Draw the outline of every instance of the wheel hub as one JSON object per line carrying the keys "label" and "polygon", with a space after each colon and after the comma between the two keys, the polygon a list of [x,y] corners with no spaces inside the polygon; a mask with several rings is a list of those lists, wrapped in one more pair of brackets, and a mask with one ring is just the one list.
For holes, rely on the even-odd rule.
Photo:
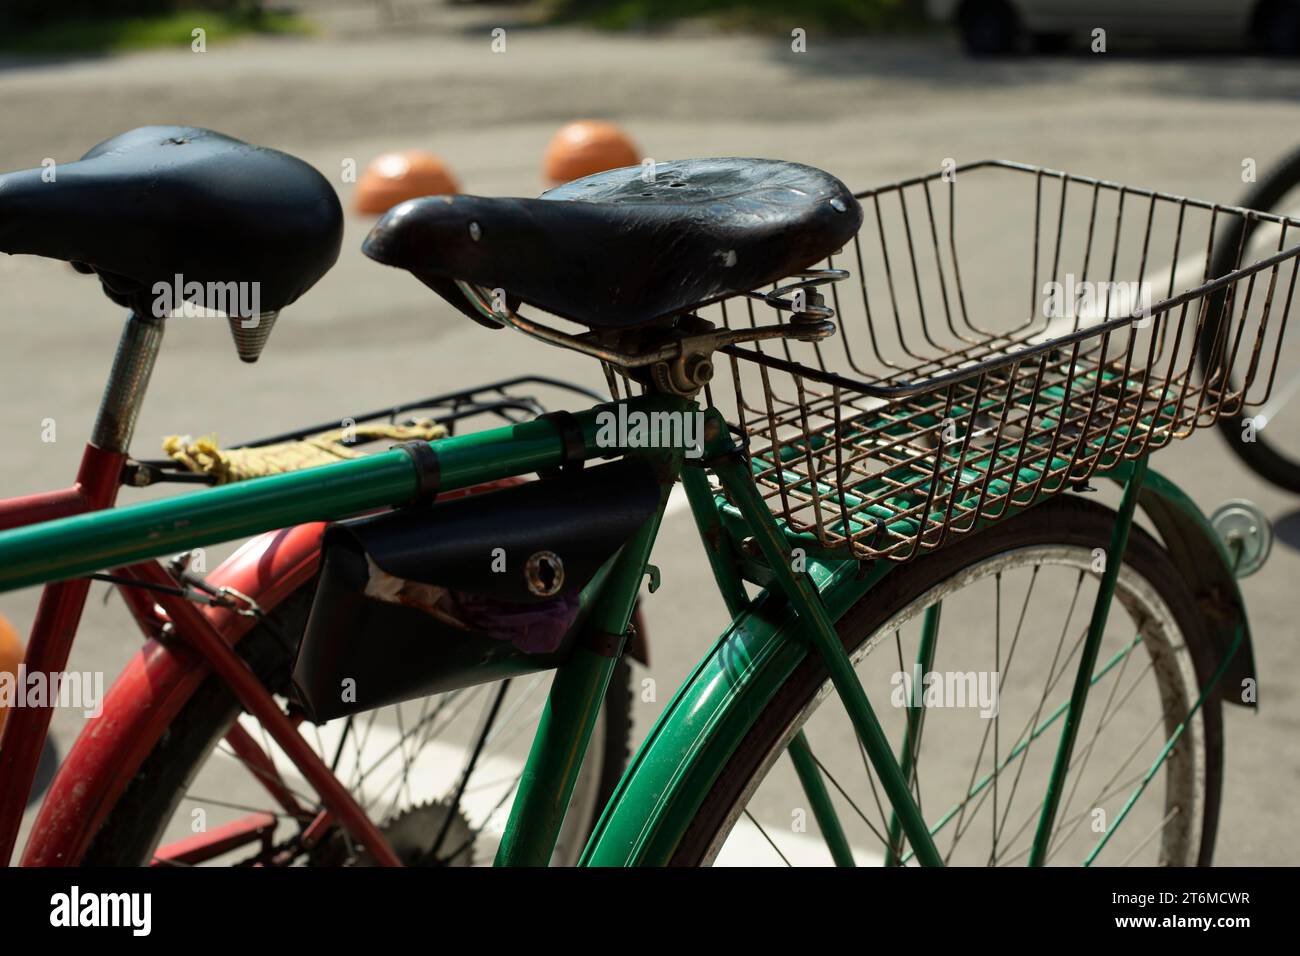
{"label": "wheel hub", "polygon": [[1260,508],[1250,501],[1239,499],[1225,502],[1211,516],[1210,523],[1228,553],[1235,577],[1244,578],[1258,571],[1266,561],[1271,551],[1273,534],[1270,521]]}

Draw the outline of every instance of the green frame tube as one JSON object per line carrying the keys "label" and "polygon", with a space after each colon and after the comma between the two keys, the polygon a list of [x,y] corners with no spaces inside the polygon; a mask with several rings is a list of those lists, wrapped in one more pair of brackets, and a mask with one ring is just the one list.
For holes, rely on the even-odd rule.
{"label": "green frame tube", "polygon": [[[0,592],[74,577],[112,567],[120,567],[196,547],[223,542],[309,521],[332,520],[382,507],[406,504],[421,496],[421,468],[405,450],[393,449],[360,459],[251,480],[160,500],[68,517],[0,533]],[[448,491],[513,476],[560,467],[565,461],[565,443],[560,425],[551,419],[536,420],[437,441],[434,447],[438,467],[437,491]],[[598,414],[619,404],[650,413],[680,409],[678,400],[652,394],[578,412],[572,417],[584,436],[584,458],[617,457],[625,450],[597,445]]]}
{"label": "green frame tube", "polygon": [[833,621],[816,588],[805,573],[793,571],[790,545],[754,485],[746,460],[737,453],[714,463],[714,469],[731,499],[753,531],[755,540],[783,592],[787,595],[804,625],[802,634],[824,661],[835,688],[870,759],[920,863],[926,866],[942,866],[942,860],[881,726],[841,643]]}
{"label": "green frame tube", "polygon": [[574,655],[558,669],[527,759],[495,861],[496,866],[545,866],[550,860],[618,657],[622,654],[635,604],[672,487],[681,468],[682,450],[649,456],[660,480],[661,494],[658,509],[621,550],[595,602]]}
{"label": "green frame tube", "polygon": [[79,576],[106,568],[129,565],[179,551],[248,536],[312,520],[329,520],[387,505],[412,501],[420,484],[412,458],[403,451],[388,451],[368,458],[249,481],[157,501],[78,515],[0,533],[0,591]]}
{"label": "green frame tube", "polygon": [[791,741],[787,749],[833,860],[838,867],[849,868],[856,866],[851,847],[839,819],[804,730],[800,729]]}
{"label": "green frame tube", "polygon": [[[932,670],[941,614],[941,603],[926,607],[916,661],[919,674],[914,676],[921,678]],[[921,694],[922,705],[915,707],[908,703],[906,733],[900,758],[900,766],[910,788],[913,780],[915,754],[924,718],[924,695]],[[896,811],[891,811],[885,865],[894,867],[899,861],[901,822]]]}
{"label": "green frame tube", "polygon": [[[682,482],[718,588],[733,619],[741,615],[750,604],[739,569],[739,561],[731,538],[726,534],[715,496],[702,469],[689,467],[683,471]],[[820,830],[836,865],[843,867],[855,867],[852,850],[805,733],[801,729],[788,746],[789,754]]]}
{"label": "green frame tube", "polygon": [[681,479],[689,504],[717,585],[729,613],[734,617],[743,612],[750,602],[738,569],[738,563],[732,540],[724,528],[714,495],[705,472],[701,468],[689,467],[683,469]]}

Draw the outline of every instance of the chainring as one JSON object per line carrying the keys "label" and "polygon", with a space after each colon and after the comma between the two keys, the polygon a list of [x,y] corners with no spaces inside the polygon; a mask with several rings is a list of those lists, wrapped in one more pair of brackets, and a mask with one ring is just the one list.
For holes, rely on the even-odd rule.
{"label": "chainring", "polygon": [[[473,855],[476,833],[461,810],[455,809],[447,801],[431,801],[410,807],[391,817],[379,827],[397,856],[405,866],[445,866],[468,867],[473,865]],[[447,829],[437,853],[433,853],[433,846],[445,824]],[[360,865],[373,865],[373,861],[363,857]]]}

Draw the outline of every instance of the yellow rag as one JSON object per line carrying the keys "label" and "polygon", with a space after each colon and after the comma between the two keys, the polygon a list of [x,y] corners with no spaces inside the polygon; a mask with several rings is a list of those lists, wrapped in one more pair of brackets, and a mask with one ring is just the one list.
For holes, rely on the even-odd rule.
{"label": "yellow rag", "polygon": [[219,448],[215,434],[194,439],[189,436],[171,435],[163,440],[163,452],[193,472],[215,476],[217,485],[363,457],[366,453],[344,444],[344,440],[360,441],[386,439],[401,441],[438,439],[447,436],[446,427],[426,419],[407,425],[381,424],[363,425],[336,429],[297,440],[257,447]]}

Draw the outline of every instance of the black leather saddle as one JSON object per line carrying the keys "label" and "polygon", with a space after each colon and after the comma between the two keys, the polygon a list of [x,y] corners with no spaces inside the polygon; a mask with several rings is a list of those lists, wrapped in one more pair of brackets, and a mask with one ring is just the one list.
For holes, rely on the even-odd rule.
{"label": "black leather saddle", "polygon": [[153,126],[136,129],[99,143],[79,161],[46,169],[34,169],[0,175],[0,252],[38,255],[72,262],[80,271],[97,273],[109,298],[144,315],[154,314],[154,284],[200,284],[257,283],[258,312],[274,312],[294,302],[336,262],[342,238],[342,211],[333,187],[317,170],[292,156],[195,127]]}
{"label": "black leather saddle", "polygon": [[544,193],[540,199],[486,198],[465,195],[426,197],[396,205],[375,225],[362,248],[376,261],[408,270],[474,318],[454,280],[506,291],[509,297],[594,328],[625,328],[683,314],[709,303],[761,287],[813,265],[843,246],[859,229],[863,212],[847,188],[837,178],[809,166],[771,160],[725,158],[659,163],[650,182],[639,167],[621,168],[577,180]]}

